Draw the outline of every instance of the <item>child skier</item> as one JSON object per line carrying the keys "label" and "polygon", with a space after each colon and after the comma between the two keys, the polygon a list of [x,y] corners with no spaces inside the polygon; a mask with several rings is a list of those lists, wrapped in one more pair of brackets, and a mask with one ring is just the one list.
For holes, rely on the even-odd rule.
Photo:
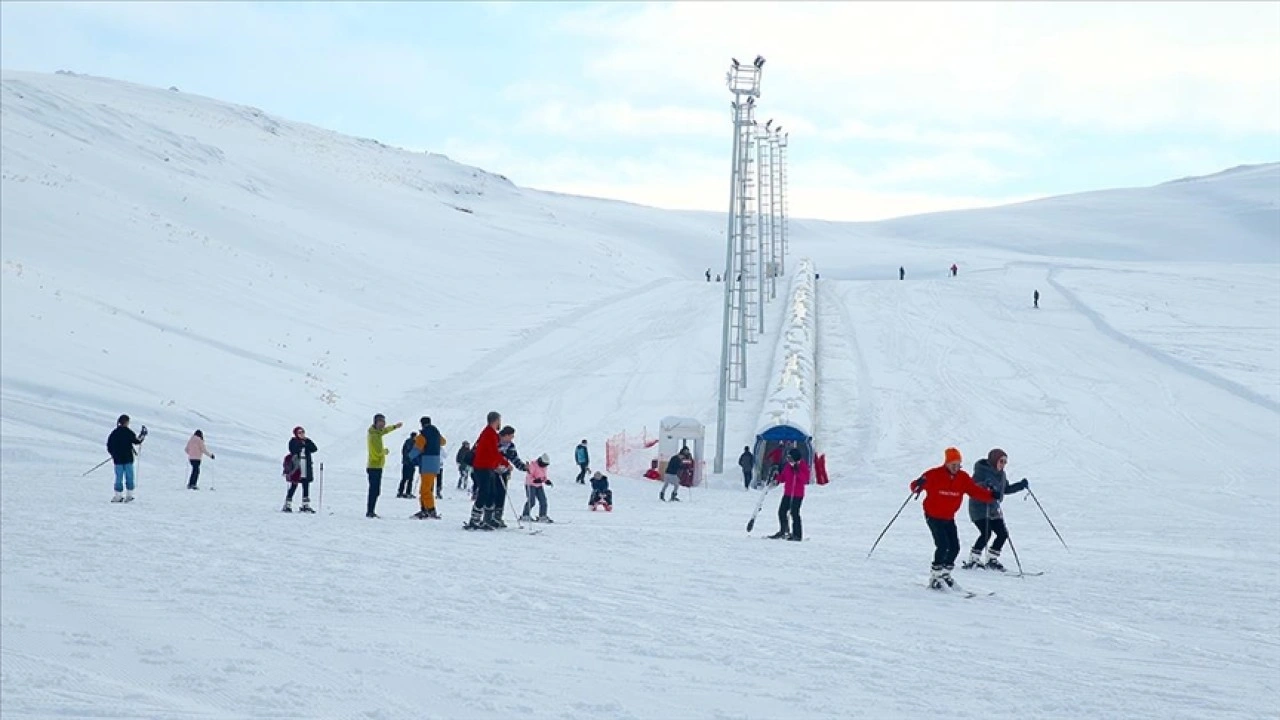
{"label": "child skier", "polygon": [[597,471],[590,478],[592,489],[592,493],[588,505],[593,510],[601,509],[611,512],[613,501],[613,495],[608,483],[608,477]]}
{"label": "child skier", "polygon": [[515,429],[507,424],[499,433],[499,451],[506,462],[505,466],[499,470],[499,475],[495,490],[493,522],[494,527],[502,529],[507,527],[504,521],[503,516],[507,502],[508,486],[512,467],[527,472],[528,467],[519,456],[514,441]]}
{"label": "child skier", "polygon": [[[1002,449],[996,448],[991,450],[986,458],[978,460],[974,467],[973,478],[976,484],[989,490],[994,497],[993,502],[985,503],[973,497],[969,499],[969,515],[980,533],[971,550],[969,558],[961,566],[966,569],[981,567],[1004,572],[1005,568],[999,560],[1002,549],[1008,537],[1001,506],[1004,495],[1020,492],[1028,487],[1028,481],[1024,479],[1009,485],[1005,472],[1007,455]],[[982,553],[993,531],[996,539],[987,550],[987,562],[982,564]]]}
{"label": "child skier", "polygon": [[464,440],[455,458],[459,473],[457,489],[464,490],[468,489],[469,478],[471,470],[472,454],[471,446],[469,441]]}
{"label": "child skier", "polygon": [[[553,487],[552,482],[548,479],[549,456],[545,453],[527,467],[525,486],[527,499],[520,519],[524,521],[532,521],[550,523],[554,522],[547,516],[547,499],[544,487]],[[529,515],[536,500],[539,506],[539,515],[535,520]]]}
{"label": "child skier", "polygon": [[958,449],[949,446],[944,452],[944,464],[927,471],[909,485],[913,493],[926,492],[923,510],[935,544],[929,587],[936,589],[955,586],[951,575],[955,560],[959,553],[959,541],[954,516],[965,494],[988,503],[994,499],[990,491],[976,484],[962,468],[962,456]]}
{"label": "child skier", "polygon": [[[778,482],[784,485],[784,494],[779,507],[778,514],[780,525],[780,531],[768,537],[772,539],[802,540],[802,526],[799,510],[804,498],[805,490],[810,471],[807,461],[803,459],[803,453],[799,448],[793,447],[788,452],[787,461],[778,476]],[[791,522],[790,532],[788,532],[788,515],[790,515]]]}

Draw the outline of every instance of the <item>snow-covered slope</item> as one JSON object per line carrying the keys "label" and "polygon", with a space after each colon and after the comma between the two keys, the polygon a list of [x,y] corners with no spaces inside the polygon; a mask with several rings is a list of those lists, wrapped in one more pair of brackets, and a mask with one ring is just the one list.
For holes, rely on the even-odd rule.
{"label": "snow-covered slope", "polygon": [[[1264,196],[1274,166],[1152,188],[873,224],[794,223],[794,257],[813,257],[817,271],[817,430],[833,483],[811,488],[803,506],[806,542],[763,542],[742,532],[758,498],[730,474],[663,504],[651,482],[614,477],[615,512],[591,513],[569,457],[583,436],[601,467],[604,437],[680,414],[714,425],[722,288],[699,277],[723,248],[715,214],[677,213],[521,190],[486,172],[268,117],[247,108],[99,79],[4,72],[0,122],[0,714],[5,718],[558,718],[562,719],[845,718],[1256,718],[1280,715],[1280,571],[1280,488],[1270,476],[1280,437],[1280,266],[1263,251],[1277,238],[1231,218],[1255,182]],[[430,413],[454,447],[475,437],[486,410],[502,410],[525,457],[552,455],[551,517],[540,535],[458,530],[469,503],[449,467],[441,523],[408,520],[416,502],[394,498],[396,462],[384,477],[379,520],[365,519],[365,430],[373,411],[407,422]],[[865,552],[906,496],[906,485],[954,443],[972,460],[1002,446],[1072,547],[1064,550],[1032,502],[1011,495],[1004,508],[1022,565],[1045,575],[1023,579],[974,571],[959,581],[996,595],[969,600],[924,589],[932,548],[918,502],[910,502],[868,562]],[[306,425],[326,465],[322,512],[313,517],[280,514],[279,460],[292,425]],[[110,506],[109,468],[84,477],[120,411],[153,428],[139,464],[138,502]],[[748,359],[749,386],[727,421],[730,463],[757,428],[786,306],[781,292]],[[186,491],[183,442],[200,426],[214,451],[197,492]],[[755,530],[773,532],[775,491]],[[963,546],[976,535],[963,507],[957,517]],[[1222,250],[1206,263],[1204,242]]]}
{"label": "snow-covered slope", "polygon": [[363,423],[380,400],[414,388],[455,391],[459,374],[489,350],[570,321],[579,311],[679,277],[694,278],[718,252],[720,223],[618,203],[570,198],[518,189],[504,178],[433,155],[412,153],[270,117],[255,109],[98,78],[4,72],[1,88],[3,287],[3,378],[6,422],[79,435],[90,428],[77,422],[85,411],[114,414],[128,406],[149,413],[153,429],[186,428],[203,420],[235,428],[237,446],[294,424]]}

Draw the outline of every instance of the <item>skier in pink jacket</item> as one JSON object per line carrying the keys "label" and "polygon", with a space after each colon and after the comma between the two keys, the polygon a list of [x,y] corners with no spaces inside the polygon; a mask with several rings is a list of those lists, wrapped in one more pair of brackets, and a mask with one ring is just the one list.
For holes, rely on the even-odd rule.
{"label": "skier in pink jacket", "polygon": [[[520,520],[549,523],[553,522],[547,515],[547,502],[545,487],[552,487],[552,482],[548,479],[549,456],[545,453],[527,466],[525,486],[527,498]],[[536,500],[538,504],[540,515],[535,519],[530,517],[530,513]]]}
{"label": "skier in pink jacket", "polygon": [[215,458],[214,454],[207,450],[202,430],[197,429],[187,443],[185,450],[191,466],[191,472],[188,483],[187,489],[196,490],[202,459],[206,455],[211,459]]}
{"label": "skier in pink jacket", "polygon": [[[805,495],[805,489],[810,473],[809,466],[800,448],[794,447],[788,451],[786,462],[777,477],[777,481],[783,485],[784,493],[778,512],[781,530],[769,538],[802,541],[802,526],[799,511]],[[790,518],[790,532],[788,532],[788,514]]]}

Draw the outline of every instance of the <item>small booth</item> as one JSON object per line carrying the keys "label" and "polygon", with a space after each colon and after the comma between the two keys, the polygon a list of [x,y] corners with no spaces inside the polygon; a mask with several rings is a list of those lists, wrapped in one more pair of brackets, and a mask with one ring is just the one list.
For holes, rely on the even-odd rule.
{"label": "small booth", "polygon": [[815,459],[813,449],[813,438],[804,430],[793,424],[784,424],[780,423],[762,428],[757,435],[754,451],[756,462],[755,485],[758,487],[769,481],[780,467],[782,460],[791,448],[799,448],[810,467],[810,473],[814,471]]}
{"label": "small booth", "polygon": [[690,448],[694,461],[694,472],[691,485],[701,485],[703,480],[704,451],[705,441],[705,426],[694,418],[669,416],[661,419],[659,434],[659,466],[660,472],[665,470],[665,466],[670,457],[686,446]]}

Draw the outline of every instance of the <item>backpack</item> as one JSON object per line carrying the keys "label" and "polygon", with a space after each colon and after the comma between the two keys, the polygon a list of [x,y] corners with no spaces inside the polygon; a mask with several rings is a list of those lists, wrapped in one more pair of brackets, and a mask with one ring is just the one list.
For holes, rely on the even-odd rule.
{"label": "backpack", "polygon": [[295,462],[293,454],[287,454],[284,458],[282,463],[283,475],[286,481],[292,483],[296,483],[301,481],[301,473],[300,469]]}

